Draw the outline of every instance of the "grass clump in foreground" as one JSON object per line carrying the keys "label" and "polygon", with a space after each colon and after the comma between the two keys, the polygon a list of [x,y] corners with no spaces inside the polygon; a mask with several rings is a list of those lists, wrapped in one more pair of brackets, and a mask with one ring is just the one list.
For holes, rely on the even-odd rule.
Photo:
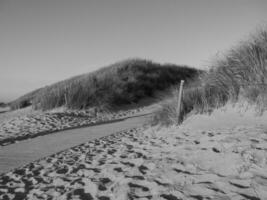
{"label": "grass clump in foreground", "polygon": [[152,97],[156,91],[161,91],[177,83],[182,79],[188,80],[193,78],[198,74],[198,70],[184,66],[179,66],[171,64],[158,64],[147,60],[135,59],[123,61],[100,69],[94,72],[74,77],[54,84],[23,96],[11,103],[12,108],[19,108],[25,105],[32,104],[34,108],[45,110],[56,108],[56,107],[65,106],[72,109],[81,109],[95,106],[108,108],[112,107],[116,107],[133,103],[137,103],[138,101],[147,97]]}
{"label": "grass clump in foreground", "polygon": [[[218,58],[214,61],[210,70],[202,74],[201,77],[192,84],[186,87],[184,91],[182,105],[182,118],[191,111],[200,112],[210,112],[216,108],[223,106],[230,101],[235,103],[241,100],[247,101],[251,104],[255,104],[260,112],[264,111],[267,107],[267,29],[261,29],[253,35],[247,40],[241,42],[236,46],[231,49],[222,57]],[[162,108],[157,115],[155,121],[167,125],[177,123],[178,119],[177,108],[177,89],[174,89],[170,98],[162,103]]]}

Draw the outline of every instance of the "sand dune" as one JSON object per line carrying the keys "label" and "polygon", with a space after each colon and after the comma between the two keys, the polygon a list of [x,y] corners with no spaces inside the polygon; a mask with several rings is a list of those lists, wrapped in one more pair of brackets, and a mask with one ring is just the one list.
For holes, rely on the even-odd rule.
{"label": "sand dune", "polygon": [[262,127],[238,127],[213,131],[191,130],[187,127],[179,128],[158,129],[153,128],[143,129],[134,129],[98,139],[56,154],[5,174],[0,177],[0,198],[5,199],[19,198],[32,199],[112,199],[116,200],[133,199],[237,199],[251,199],[255,200],[267,198],[267,181],[266,148],[267,134],[266,129]]}

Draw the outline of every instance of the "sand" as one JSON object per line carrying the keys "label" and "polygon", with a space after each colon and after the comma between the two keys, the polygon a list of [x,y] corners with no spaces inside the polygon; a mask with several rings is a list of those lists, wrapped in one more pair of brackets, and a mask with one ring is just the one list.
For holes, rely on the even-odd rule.
{"label": "sand", "polygon": [[34,137],[42,135],[49,134],[59,131],[74,128],[97,124],[119,119],[127,118],[141,112],[143,109],[141,108],[124,111],[112,112],[99,112],[96,114],[91,110],[58,110],[54,110],[46,112],[35,111],[30,108],[27,108],[16,111],[13,111],[1,114],[0,115],[0,146],[8,145],[17,141],[23,140]]}
{"label": "sand", "polygon": [[[1,175],[0,180],[0,199],[112,199],[116,200],[133,199],[165,199],[170,200],[183,199],[188,200],[215,199],[226,200],[230,199],[239,200],[247,199],[254,200],[267,200],[267,130],[265,124],[259,124],[247,123],[222,127],[208,126],[207,116],[199,116],[199,118],[188,118],[181,127],[171,127],[167,128],[157,127],[136,128],[114,134],[95,140],[87,142],[83,144],[44,158],[17,169]],[[197,128],[197,120],[207,123],[205,127]],[[188,121],[195,125],[189,126]]]}
{"label": "sand", "polygon": [[42,136],[18,142],[5,146],[0,147],[0,174],[22,166],[39,159],[75,146],[82,144],[87,141],[100,138],[111,134],[117,132],[137,127],[150,121],[152,115],[143,115],[129,118],[111,123],[107,123],[99,125],[61,131],[54,134],[49,134]]}

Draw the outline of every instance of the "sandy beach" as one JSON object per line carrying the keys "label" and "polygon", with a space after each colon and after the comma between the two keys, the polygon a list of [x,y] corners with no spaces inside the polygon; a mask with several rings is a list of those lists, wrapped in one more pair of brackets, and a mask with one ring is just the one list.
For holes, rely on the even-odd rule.
{"label": "sandy beach", "polygon": [[118,133],[85,143],[29,164],[23,167],[1,175],[0,180],[0,198],[5,199],[107,199],[119,200],[130,199],[193,199],[230,199],[241,200],[245,199],[256,200],[263,200],[267,198],[267,165],[266,161],[267,155],[267,131],[266,126],[248,124],[214,129],[200,129],[192,128],[186,124],[180,127],[162,128],[156,127],[136,128]]}

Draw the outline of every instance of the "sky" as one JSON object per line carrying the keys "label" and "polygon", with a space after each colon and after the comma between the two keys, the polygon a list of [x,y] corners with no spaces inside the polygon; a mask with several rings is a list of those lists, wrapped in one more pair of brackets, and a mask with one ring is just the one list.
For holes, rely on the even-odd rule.
{"label": "sky", "polygon": [[184,64],[202,69],[208,66],[211,59],[219,53],[224,52],[239,41],[245,38],[258,27],[267,24],[267,0],[261,0],[123,0],[0,0],[0,101],[9,101],[33,90],[76,75],[85,73],[121,60],[132,58],[143,58],[150,59],[156,62],[165,63]]}

